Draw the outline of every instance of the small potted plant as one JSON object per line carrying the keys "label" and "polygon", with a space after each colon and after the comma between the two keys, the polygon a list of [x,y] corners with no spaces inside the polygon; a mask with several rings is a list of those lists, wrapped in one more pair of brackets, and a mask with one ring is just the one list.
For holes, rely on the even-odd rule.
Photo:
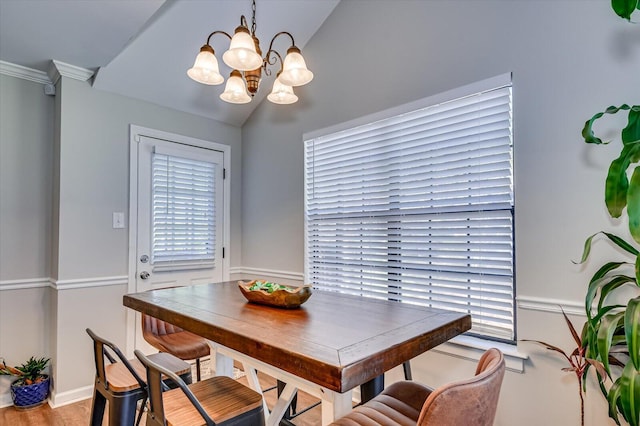
{"label": "small potted plant", "polygon": [[47,398],[49,393],[50,379],[48,375],[43,373],[51,358],[41,358],[36,359],[32,355],[27,362],[19,366],[13,367],[6,365],[4,359],[0,359],[0,375],[11,375],[19,377],[10,386],[13,403],[18,408],[30,408],[42,404]]}

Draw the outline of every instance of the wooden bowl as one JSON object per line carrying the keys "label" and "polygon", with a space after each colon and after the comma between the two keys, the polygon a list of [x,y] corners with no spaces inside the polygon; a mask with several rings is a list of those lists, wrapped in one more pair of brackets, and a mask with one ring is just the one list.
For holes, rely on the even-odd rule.
{"label": "wooden bowl", "polygon": [[238,281],[238,286],[243,295],[249,302],[254,303],[289,309],[293,308],[297,308],[307,300],[308,300],[312,293],[312,287],[308,285],[297,287],[287,285],[288,289],[284,289],[276,290],[271,293],[261,289],[255,290],[250,290],[250,287],[257,281],[267,281],[265,280],[253,280],[248,282]]}

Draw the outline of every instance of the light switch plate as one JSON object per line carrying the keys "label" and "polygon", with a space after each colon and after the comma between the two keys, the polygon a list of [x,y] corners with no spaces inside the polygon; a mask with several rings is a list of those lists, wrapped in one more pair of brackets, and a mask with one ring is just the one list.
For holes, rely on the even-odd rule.
{"label": "light switch plate", "polygon": [[124,219],[124,213],[122,212],[113,212],[113,227],[114,229],[118,229],[125,228]]}

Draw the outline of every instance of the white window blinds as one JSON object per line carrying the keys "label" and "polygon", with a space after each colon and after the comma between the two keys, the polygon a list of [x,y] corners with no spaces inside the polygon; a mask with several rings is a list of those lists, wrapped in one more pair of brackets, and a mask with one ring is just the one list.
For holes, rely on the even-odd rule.
{"label": "white window blinds", "polygon": [[485,336],[512,341],[514,337],[512,137],[511,124],[511,86],[508,85],[380,120],[345,130],[305,140],[306,251],[306,278],[317,288],[471,313],[473,325],[472,332]]}
{"label": "white window blinds", "polygon": [[206,261],[215,260],[215,218],[216,214],[215,197],[215,164],[208,162],[179,157],[155,152],[152,161],[152,259],[154,264],[165,262]]}

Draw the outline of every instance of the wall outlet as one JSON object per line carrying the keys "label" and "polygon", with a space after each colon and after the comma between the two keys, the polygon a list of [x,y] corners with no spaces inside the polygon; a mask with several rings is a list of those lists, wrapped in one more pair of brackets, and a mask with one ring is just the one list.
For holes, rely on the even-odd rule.
{"label": "wall outlet", "polygon": [[124,219],[124,213],[122,212],[113,212],[113,229],[118,229],[125,228]]}

